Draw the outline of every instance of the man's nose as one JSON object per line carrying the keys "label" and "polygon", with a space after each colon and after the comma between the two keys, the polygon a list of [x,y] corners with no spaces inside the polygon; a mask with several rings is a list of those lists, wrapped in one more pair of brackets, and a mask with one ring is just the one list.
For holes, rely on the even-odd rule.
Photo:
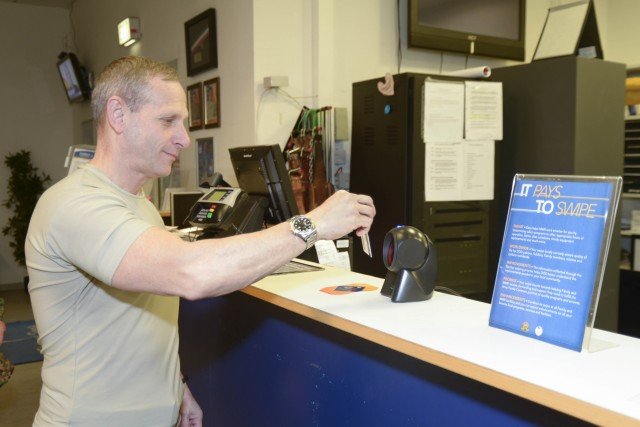
{"label": "man's nose", "polygon": [[176,138],[176,143],[180,146],[181,150],[186,148],[190,145],[191,141],[187,130],[183,123],[180,127],[179,133]]}

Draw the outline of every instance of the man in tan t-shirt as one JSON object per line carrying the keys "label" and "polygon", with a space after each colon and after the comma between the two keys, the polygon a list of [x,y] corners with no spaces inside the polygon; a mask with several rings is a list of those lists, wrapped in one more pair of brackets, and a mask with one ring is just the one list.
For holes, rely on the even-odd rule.
{"label": "man in tan t-shirt", "polygon": [[[297,232],[295,224],[283,223],[262,231],[228,238],[186,242],[164,230],[160,216],[141,191],[146,180],[168,175],[181,150],[191,144],[183,123],[187,115],[186,96],[175,71],[160,63],[140,57],[126,57],[109,64],[98,79],[92,97],[93,118],[98,127],[95,159],[44,192],[34,212],[25,246],[30,280],[29,289],[43,355],[41,402],[33,425],[173,426],[201,426],[202,412],[180,376],[177,321],[179,297],[194,299],[222,295],[249,285],[300,254],[310,242],[310,234]],[[358,236],[368,232],[376,212],[371,197],[340,191],[307,215],[318,239],[336,239],[356,229]]]}

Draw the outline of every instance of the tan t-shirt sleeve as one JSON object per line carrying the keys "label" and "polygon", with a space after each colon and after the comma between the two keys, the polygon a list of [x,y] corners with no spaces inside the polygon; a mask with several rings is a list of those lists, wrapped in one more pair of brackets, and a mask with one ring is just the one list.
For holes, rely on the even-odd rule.
{"label": "tan t-shirt sleeve", "polygon": [[61,209],[53,216],[47,243],[51,254],[58,254],[61,262],[67,262],[73,265],[104,283],[110,285],[112,278],[122,259],[133,242],[145,231],[154,225],[137,217],[126,205],[123,201],[116,196],[105,198],[104,194],[100,195],[98,204],[96,198],[86,194],[82,197],[72,200],[67,209]]}

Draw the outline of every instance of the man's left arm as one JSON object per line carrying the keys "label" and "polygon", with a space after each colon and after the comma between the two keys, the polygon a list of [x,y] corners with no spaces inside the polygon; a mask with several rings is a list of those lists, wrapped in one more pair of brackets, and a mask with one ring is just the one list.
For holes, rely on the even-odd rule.
{"label": "man's left arm", "polygon": [[185,383],[184,388],[184,393],[180,411],[180,415],[181,419],[180,423],[180,427],[202,427],[203,413],[201,409]]}

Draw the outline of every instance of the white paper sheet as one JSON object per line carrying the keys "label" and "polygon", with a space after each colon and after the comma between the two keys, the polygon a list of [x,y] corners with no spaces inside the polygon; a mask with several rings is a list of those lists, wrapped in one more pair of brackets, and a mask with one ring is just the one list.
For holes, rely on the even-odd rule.
{"label": "white paper sheet", "polygon": [[462,171],[461,200],[492,200],[494,197],[494,163],[495,145],[494,141],[489,141],[477,142],[467,142],[463,144],[462,161],[461,167]]}
{"label": "white paper sheet", "polygon": [[447,145],[437,144],[426,144],[425,151],[426,156],[425,161],[425,201],[439,201],[458,200],[460,196],[459,194],[460,182],[460,163],[461,143],[456,143]]}
{"label": "white paper sheet", "polygon": [[423,89],[423,142],[444,142],[461,141],[463,138],[464,120],[464,92],[465,88],[462,82],[450,82],[426,80]]}
{"label": "white paper sheet", "polygon": [[320,240],[315,243],[315,247],[317,254],[319,264],[350,270],[350,263],[348,251],[339,252],[336,247],[336,246],[332,240]]}
{"label": "white paper sheet", "polygon": [[494,82],[465,81],[465,140],[502,140],[503,136],[503,124],[502,115],[503,111],[502,92],[502,82]]}
{"label": "white paper sheet", "polygon": [[425,157],[425,201],[487,200],[494,199],[494,159],[495,145],[494,141],[477,141],[471,142],[467,142],[447,144],[426,144]]}

